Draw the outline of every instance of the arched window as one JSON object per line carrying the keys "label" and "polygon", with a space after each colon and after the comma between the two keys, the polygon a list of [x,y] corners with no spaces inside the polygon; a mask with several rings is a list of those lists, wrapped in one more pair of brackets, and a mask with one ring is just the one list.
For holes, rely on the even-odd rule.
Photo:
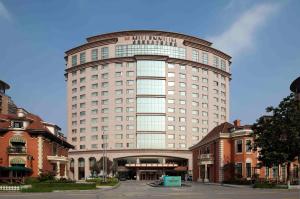
{"label": "arched window", "polygon": [[92,168],[96,163],[96,158],[94,157],[90,157],[89,160],[89,167]]}
{"label": "arched window", "polygon": [[85,167],[85,162],[84,158],[79,158],[78,161],[78,167]]}
{"label": "arched window", "polygon": [[73,168],[74,168],[74,160],[75,159],[71,158],[70,163],[70,167]]}

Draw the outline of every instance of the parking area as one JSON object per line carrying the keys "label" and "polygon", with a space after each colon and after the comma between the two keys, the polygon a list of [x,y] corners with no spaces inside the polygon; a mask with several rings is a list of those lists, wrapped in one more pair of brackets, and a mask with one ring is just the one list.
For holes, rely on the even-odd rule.
{"label": "parking area", "polygon": [[157,188],[148,186],[147,182],[139,181],[123,181],[118,188],[110,190],[75,191],[58,192],[48,193],[0,193],[0,199],[49,199],[82,199],[80,198],[89,199],[121,199],[125,199],[129,198],[134,199],[159,199],[163,198],[182,199],[231,199],[300,199],[300,194],[299,190],[283,190],[240,188],[227,187],[215,185],[208,185],[197,183],[193,183],[191,187],[169,188],[165,188],[161,187]]}

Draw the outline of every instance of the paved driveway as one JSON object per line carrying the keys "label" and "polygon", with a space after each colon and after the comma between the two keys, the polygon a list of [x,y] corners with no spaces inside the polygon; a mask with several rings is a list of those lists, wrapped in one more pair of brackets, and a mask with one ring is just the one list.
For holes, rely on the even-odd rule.
{"label": "paved driveway", "polygon": [[148,186],[145,182],[127,181],[121,183],[121,186],[116,189],[110,190],[77,191],[58,192],[50,193],[0,193],[0,199],[103,199],[125,199],[129,198],[136,199],[180,199],[225,199],[300,199],[300,194],[299,190],[277,190],[263,189],[241,188],[226,187],[215,185],[206,185],[195,183],[191,187],[173,188],[156,188]]}

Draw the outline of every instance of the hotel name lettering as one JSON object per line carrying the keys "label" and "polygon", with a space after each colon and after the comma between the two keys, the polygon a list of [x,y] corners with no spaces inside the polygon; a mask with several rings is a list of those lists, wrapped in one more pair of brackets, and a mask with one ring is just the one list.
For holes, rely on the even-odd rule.
{"label": "hotel name lettering", "polygon": [[172,46],[176,47],[177,46],[177,42],[175,38],[161,36],[149,35],[142,35],[138,36],[132,36],[132,41],[134,45],[159,45]]}

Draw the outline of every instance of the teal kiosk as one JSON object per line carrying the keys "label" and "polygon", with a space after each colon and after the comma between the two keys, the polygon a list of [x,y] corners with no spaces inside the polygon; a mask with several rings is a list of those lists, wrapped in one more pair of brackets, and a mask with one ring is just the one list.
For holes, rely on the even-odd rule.
{"label": "teal kiosk", "polygon": [[165,187],[181,187],[181,176],[164,176],[163,178],[163,182],[165,183],[163,183]]}

